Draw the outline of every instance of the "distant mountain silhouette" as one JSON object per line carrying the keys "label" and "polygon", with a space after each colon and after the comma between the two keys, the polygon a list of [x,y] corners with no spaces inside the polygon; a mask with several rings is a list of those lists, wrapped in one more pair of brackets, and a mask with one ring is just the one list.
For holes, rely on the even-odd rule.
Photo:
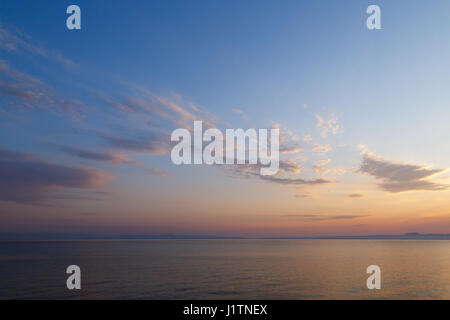
{"label": "distant mountain silhouette", "polygon": [[346,235],[342,236],[302,236],[280,237],[231,237],[208,235],[204,236],[194,235],[175,235],[171,234],[155,235],[127,235],[111,236],[101,235],[83,234],[79,233],[75,234],[55,233],[6,233],[0,233],[0,241],[40,241],[63,240],[115,240],[113,239],[131,240],[162,239],[196,240],[233,239],[309,239],[362,240],[366,239],[419,240],[450,240],[450,234],[423,234],[415,232],[412,232],[401,235],[368,235],[350,236]]}
{"label": "distant mountain silhouette", "polygon": [[273,237],[270,239],[346,239],[350,240],[353,239],[357,240],[372,239],[383,239],[416,240],[450,240],[450,234],[421,234],[416,232],[413,232],[400,235],[370,235],[350,236],[346,235],[342,236],[330,236],[308,237]]}

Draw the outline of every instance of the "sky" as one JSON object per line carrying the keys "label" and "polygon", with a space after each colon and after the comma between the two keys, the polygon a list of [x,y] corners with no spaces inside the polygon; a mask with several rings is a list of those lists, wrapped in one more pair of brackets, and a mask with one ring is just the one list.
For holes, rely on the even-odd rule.
{"label": "sky", "polygon": [[[17,0],[0,2],[0,232],[49,232],[117,235],[147,234],[179,234],[233,236],[297,236],[395,234],[409,232],[450,233],[450,151],[448,147],[450,111],[450,43],[448,39],[450,3],[446,0],[424,1],[208,1],[75,1],[31,1]],[[254,166],[174,165],[170,159],[170,133],[177,128],[191,128],[196,119],[219,129],[280,128],[280,170],[272,179],[258,175]],[[381,30],[368,30],[366,8],[373,3],[381,7]],[[68,30],[66,8],[75,3],[81,8],[81,30]]]}

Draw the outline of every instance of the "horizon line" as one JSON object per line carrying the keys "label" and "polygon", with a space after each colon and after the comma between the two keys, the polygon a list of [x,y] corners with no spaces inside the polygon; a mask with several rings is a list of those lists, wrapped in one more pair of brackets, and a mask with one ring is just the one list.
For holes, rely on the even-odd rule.
{"label": "horizon line", "polygon": [[239,236],[196,235],[182,234],[135,235],[120,235],[112,236],[97,234],[73,233],[41,232],[26,232],[22,233],[10,232],[0,232],[0,241],[54,241],[62,240],[66,241],[75,240],[234,240],[290,240],[300,239],[309,240],[322,240],[362,240],[366,239],[393,240],[450,240],[450,233],[436,234],[432,233],[428,234],[424,234],[417,232],[411,232],[402,234],[384,235],[379,234],[369,235],[345,235],[323,236],[255,236],[251,237]]}

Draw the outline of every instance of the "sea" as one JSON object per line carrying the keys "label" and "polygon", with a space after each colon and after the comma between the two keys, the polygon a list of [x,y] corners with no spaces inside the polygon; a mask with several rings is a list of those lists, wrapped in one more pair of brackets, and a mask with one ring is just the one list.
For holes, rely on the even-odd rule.
{"label": "sea", "polygon": [[[373,240],[271,239],[251,240],[236,239],[194,240],[172,240],[87,240],[65,241],[0,241],[0,299],[190,299],[287,299],[291,300],[306,299],[450,299],[450,240]],[[69,276],[66,271],[70,265],[80,266],[81,274],[81,289],[68,290],[66,283]],[[380,268],[380,289],[367,289],[367,279],[372,275],[367,273],[367,268],[373,264]]]}

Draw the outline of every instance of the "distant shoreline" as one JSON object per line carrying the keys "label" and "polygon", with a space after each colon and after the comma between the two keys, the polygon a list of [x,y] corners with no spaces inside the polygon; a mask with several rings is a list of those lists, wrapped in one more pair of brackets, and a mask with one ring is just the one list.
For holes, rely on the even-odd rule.
{"label": "distant shoreline", "polygon": [[450,234],[431,234],[409,233],[398,235],[370,235],[350,236],[346,235],[342,236],[301,236],[279,237],[236,237],[214,236],[179,235],[165,234],[167,235],[130,235],[108,236],[100,235],[78,234],[46,233],[0,233],[0,242],[27,241],[64,241],[87,240],[296,240],[383,240],[450,240]]}

